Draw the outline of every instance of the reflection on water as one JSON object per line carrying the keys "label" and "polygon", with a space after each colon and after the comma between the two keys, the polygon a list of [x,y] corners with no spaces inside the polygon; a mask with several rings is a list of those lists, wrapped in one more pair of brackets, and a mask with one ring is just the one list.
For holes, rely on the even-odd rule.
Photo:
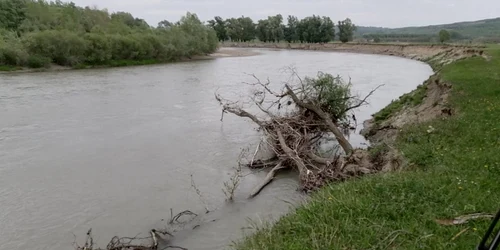
{"label": "reflection on water", "polygon": [[[191,174],[209,207],[216,210],[203,217],[199,227],[180,232],[174,243],[192,249],[219,249],[241,236],[249,218],[255,220],[277,218],[289,209],[291,203],[303,199],[296,191],[297,184],[293,173],[282,174],[255,199],[247,200],[248,192],[266,175],[262,172],[246,177],[238,190],[233,204],[225,204],[222,189],[223,182],[229,178],[241,149],[259,140],[251,122],[228,114],[220,123],[221,110],[214,98],[215,90],[226,97],[235,99],[248,93],[247,86],[240,82],[252,80],[246,73],[251,73],[278,83],[289,78],[281,69],[287,66],[295,66],[301,75],[316,75],[317,70],[352,78],[354,90],[361,95],[366,94],[377,85],[386,84],[370,98],[370,104],[357,112],[358,121],[362,121],[400,95],[413,89],[432,73],[428,65],[405,59],[372,55],[302,51],[276,51],[262,50],[259,56],[223,59],[141,67],[0,75],[0,236],[0,250],[42,249],[61,250],[70,248],[76,234],[81,243],[88,228],[92,228],[98,244],[103,247],[113,235],[132,236],[162,225],[161,219],[169,219],[171,207],[174,211],[189,210],[203,214],[204,205],[191,186]],[[360,135],[352,135],[351,140],[356,146],[364,142]]]}

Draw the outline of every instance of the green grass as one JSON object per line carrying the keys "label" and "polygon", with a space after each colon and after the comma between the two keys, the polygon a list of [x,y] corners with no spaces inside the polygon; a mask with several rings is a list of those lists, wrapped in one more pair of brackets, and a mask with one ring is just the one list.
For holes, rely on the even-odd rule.
{"label": "green grass", "polygon": [[5,72],[14,71],[16,70],[23,69],[17,66],[5,65],[0,65],[0,71],[7,71]]}
{"label": "green grass", "polygon": [[403,95],[396,100],[393,101],[387,106],[375,114],[373,116],[376,123],[380,122],[385,120],[403,108],[407,106],[416,106],[421,104],[426,95],[426,85],[419,85],[415,90],[409,93]]}
{"label": "green grass", "polygon": [[[479,220],[456,226],[443,226],[436,223],[435,219],[453,218],[461,215],[479,212],[496,213],[500,207],[500,122],[500,47],[490,47],[487,51],[493,58],[489,61],[479,58],[471,58],[442,67],[441,75],[444,81],[454,83],[450,103],[459,113],[454,117],[406,127],[397,140],[397,146],[411,164],[400,172],[375,175],[352,181],[331,185],[314,194],[311,201],[282,218],[274,226],[265,226],[236,245],[236,249],[243,250],[257,249],[261,250],[270,249],[421,249],[473,249],[479,242],[490,222],[486,220]],[[429,126],[433,126],[436,130],[431,133],[427,132]],[[454,239],[462,230],[467,230]]]}
{"label": "green grass", "polygon": [[148,65],[164,63],[164,62],[153,59],[149,59],[147,60],[113,60],[106,62],[102,64],[79,64],[73,67],[75,69],[95,68],[112,67],[124,67],[131,66]]}

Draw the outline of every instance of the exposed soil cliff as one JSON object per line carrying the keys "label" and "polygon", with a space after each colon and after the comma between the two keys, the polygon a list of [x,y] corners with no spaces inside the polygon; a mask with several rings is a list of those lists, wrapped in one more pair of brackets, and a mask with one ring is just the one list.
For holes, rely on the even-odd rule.
{"label": "exposed soil cliff", "polygon": [[437,64],[444,65],[457,60],[473,56],[483,56],[483,47],[475,46],[441,45],[400,44],[378,44],[368,43],[364,44],[358,43],[347,43],[343,44],[339,43],[312,44],[292,43],[255,43],[251,42],[247,43],[235,43],[227,42],[222,44],[222,47],[255,48],[289,49],[308,50],[334,51],[341,52],[349,52],[371,54],[376,54],[396,56],[423,61],[434,61],[430,64]]}

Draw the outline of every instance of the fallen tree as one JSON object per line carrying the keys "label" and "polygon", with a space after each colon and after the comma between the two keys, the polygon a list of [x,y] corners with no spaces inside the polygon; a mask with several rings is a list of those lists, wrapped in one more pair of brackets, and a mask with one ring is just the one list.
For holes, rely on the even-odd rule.
{"label": "fallen tree", "polygon": [[[222,107],[222,121],[225,113],[229,113],[252,120],[258,127],[258,131],[263,133],[267,147],[257,147],[256,152],[264,150],[271,151],[273,156],[268,159],[253,159],[246,165],[251,168],[272,168],[263,182],[253,189],[249,197],[257,195],[274,177],[277,172],[282,169],[293,169],[298,171],[301,186],[304,191],[312,191],[331,181],[341,181],[351,177],[372,173],[377,171],[366,150],[354,149],[347,138],[350,130],[356,127],[355,109],[367,104],[367,100],[378,87],[363,98],[352,95],[350,81],[346,83],[342,78],[319,72],[316,78],[308,78],[302,79],[293,69],[291,80],[282,86],[280,91],[274,91],[269,80],[262,82],[254,75],[255,82],[248,84],[257,88],[250,94],[251,106],[244,109],[242,101],[229,101],[216,93],[215,97]],[[252,113],[250,109],[258,110]]]}

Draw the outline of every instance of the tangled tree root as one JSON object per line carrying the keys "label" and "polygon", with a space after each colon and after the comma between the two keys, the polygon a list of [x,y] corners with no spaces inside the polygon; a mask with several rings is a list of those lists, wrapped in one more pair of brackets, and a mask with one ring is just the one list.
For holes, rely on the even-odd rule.
{"label": "tangled tree root", "polygon": [[[345,84],[339,77],[335,78],[327,74],[319,74],[317,79],[301,79],[293,70],[293,76],[300,81],[295,86],[287,82],[279,93],[271,90],[269,81],[262,83],[258,78],[254,76],[257,82],[249,85],[260,87],[250,96],[253,103],[265,117],[264,119],[246,110],[237,102],[231,102],[216,94],[216,99],[222,107],[222,114],[229,113],[252,120],[264,135],[267,148],[275,155],[269,160],[253,159],[247,166],[251,168],[272,168],[261,184],[255,187],[251,192],[250,197],[257,195],[266,185],[272,181],[276,173],[282,169],[293,169],[298,171],[301,188],[305,191],[313,191],[331,181],[342,181],[352,177],[378,172],[371,161],[368,153],[364,150],[354,149],[346,138],[355,116],[349,112],[367,103],[367,99],[376,89],[371,91],[365,98],[361,99],[350,94],[350,84]],[[342,148],[343,154],[330,154],[325,156],[321,149],[323,144],[333,140]],[[328,151],[335,151],[336,145],[330,143]],[[256,150],[263,150],[259,146]]]}

